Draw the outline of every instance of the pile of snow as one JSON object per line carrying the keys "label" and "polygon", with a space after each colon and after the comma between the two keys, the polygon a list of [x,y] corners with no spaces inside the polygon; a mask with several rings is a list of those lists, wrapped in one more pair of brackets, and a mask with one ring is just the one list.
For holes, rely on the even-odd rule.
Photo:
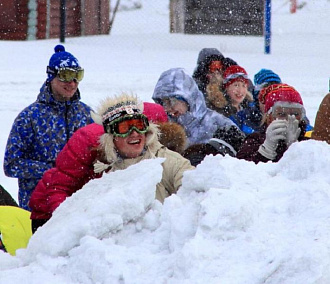
{"label": "pile of snow", "polygon": [[[144,161],[125,170],[111,173],[89,183],[60,206],[50,221],[37,231],[31,240],[27,249],[19,250],[15,258],[4,253],[0,253],[0,280],[4,283],[202,283],[330,283],[330,176],[330,157],[329,146],[325,143],[311,140],[293,144],[278,163],[256,164],[225,156],[209,156],[194,170],[185,172],[182,187],[178,193],[167,198],[163,206],[154,199],[156,183],[161,179],[163,159]],[[39,280],[34,282],[33,275]]]}

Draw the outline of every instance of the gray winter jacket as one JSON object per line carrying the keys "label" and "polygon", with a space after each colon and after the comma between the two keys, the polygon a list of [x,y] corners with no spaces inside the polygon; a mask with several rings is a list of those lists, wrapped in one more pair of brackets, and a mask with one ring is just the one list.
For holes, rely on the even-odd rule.
{"label": "gray winter jacket", "polygon": [[187,113],[176,118],[170,116],[170,120],[181,124],[185,129],[188,140],[188,146],[193,144],[206,143],[212,138],[214,133],[219,127],[223,127],[231,125],[235,125],[231,120],[211,109],[207,108],[203,94],[199,90],[193,78],[182,68],[173,68],[162,73],[156,85],[152,98],[156,103],[160,103],[164,98],[171,97],[182,97],[189,105],[189,109]]}

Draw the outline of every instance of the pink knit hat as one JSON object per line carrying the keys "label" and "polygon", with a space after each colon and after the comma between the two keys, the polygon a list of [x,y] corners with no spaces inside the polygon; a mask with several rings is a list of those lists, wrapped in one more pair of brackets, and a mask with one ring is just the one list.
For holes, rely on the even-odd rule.
{"label": "pink knit hat", "polygon": [[159,104],[154,103],[144,102],[144,107],[143,114],[147,116],[148,120],[153,122],[156,123],[168,122],[168,117],[163,107]]}

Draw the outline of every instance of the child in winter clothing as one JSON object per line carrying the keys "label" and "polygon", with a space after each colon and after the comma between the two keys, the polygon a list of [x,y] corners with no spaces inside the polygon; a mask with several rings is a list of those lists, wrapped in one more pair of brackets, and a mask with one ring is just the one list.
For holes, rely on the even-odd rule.
{"label": "child in winter clothing", "polygon": [[256,104],[260,109],[262,113],[264,111],[263,106],[263,104],[259,105],[259,92],[263,89],[267,88],[269,86],[274,84],[278,84],[282,83],[281,79],[278,74],[274,73],[272,70],[266,69],[261,69],[259,72],[254,75],[254,88],[253,97]]}
{"label": "child in winter clothing", "polygon": [[[274,73],[272,70],[266,69],[262,69],[257,73],[255,74],[254,79],[255,86],[253,94],[254,99],[256,103],[256,105],[260,110],[263,114],[264,112],[264,99],[263,99],[265,91],[269,86],[282,83],[281,79],[278,74]],[[303,118],[306,124],[306,130],[305,135],[306,137],[310,137],[313,128],[310,124],[309,120],[306,116]]]}
{"label": "child in winter clothing", "polygon": [[264,109],[265,111],[263,128],[260,132],[256,132],[248,136],[247,137],[237,154],[237,158],[255,162],[255,163],[271,161],[276,162],[280,160],[284,153],[290,146],[292,143],[306,139],[304,136],[306,127],[306,123],[303,119],[305,116],[305,111],[302,99],[299,93],[292,87],[286,84],[275,84],[266,88],[263,97]]}
{"label": "child in winter clothing", "polygon": [[203,48],[200,52],[198,58],[196,67],[192,77],[196,82],[200,91],[203,93],[207,107],[211,109],[218,108],[222,107],[225,103],[225,99],[221,90],[223,80],[222,76],[225,69],[232,65],[238,65],[235,61],[229,58],[224,57],[218,49],[214,48]]}
{"label": "child in winter clothing", "polygon": [[237,65],[233,65],[226,69],[223,75],[223,85],[224,95],[226,102],[222,108],[216,109],[219,113],[223,113],[223,114],[231,119],[246,135],[250,134],[259,129],[261,115],[260,111],[256,106],[253,100],[252,94],[248,90],[248,85],[249,81],[247,73],[244,68]]}
{"label": "child in winter clothing", "polygon": [[189,74],[183,68],[173,68],[162,73],[157,83],[152,97],[155,102],[163,105],[168,115],[171,122],[175,122],[184,127],[187,137],[187,146],[200,143],[207,143],[217,129],[217,128],[226,126],[235,125],[231,120],[220,114],[207,108],[205,102],[203,95],[199,90],[195,82]]}
{"label": "child in winter clothing", "polygon": [[90,113],[91,108],[80,101],[80,94],[78,86],[83,77],[83,70],[78,61],[71,53],[65,51],[64,46],[60,45],[55,47],[55,52],[50,59],[47,69],[47,77],[46,81],[41,88],[37,100],[22,111],[15,120],[8,138],[5,152],[4,163],[4,171],[7,176],[18,178],[19,190],[19,206],[30,211],[28,204],[32,192],[45,171],[51,168],[54,164],[56,156],[62,149],[74,132],[78,129],[88,124],[93,122]]}
{"label": "child in winter clothing", "polygon": [[104,172],[110,172],[124,169],[145,159],[151,159],[157,157],[167,158],[163,163],[163,176],[155,191],[155,195],[158,200],[163,202],[165,198],[177,191],[181,185],[183,171],[193,169],[190,162],[177,153],[169,150],[158,142],[158,127],[148,119],[143,113],[143,104],[134,96],[123,93],[119,96],[106,99],[100,106],[97,114],[93,115],[95,123],[79,129],[72,137],[58,156],[56,160],[56,166],[45,173],[32,194],[29,204],[32,210],[31,216],[33,232],[50,218],[54,210],[68,197],[81,188],[90,180],[101,177]]}

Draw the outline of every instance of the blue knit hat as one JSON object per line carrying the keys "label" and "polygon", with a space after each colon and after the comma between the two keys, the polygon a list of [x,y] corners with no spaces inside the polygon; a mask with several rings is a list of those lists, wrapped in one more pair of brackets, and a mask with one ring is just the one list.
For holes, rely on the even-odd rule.
{"label": "blue knit hat", "polygon": [[271,70],[267,69],[262,69],[257,73],[255,74],[254,79],[254,83],[256,86],[259,85],[270,82],[279,83],[281,83],[281,80],[279,76]]}
{"label": "blue knit hat", "polygon": [[65,51],[65,47],[62,45],[56,45],[54,49],[56,51],[55,52],[51,57],[49,61],[49,65],[47,66],[47,70],[46,72],[48,76],[47,79],[48,82],[52,81],[56,76],[57,75],[57,71],[58,69],[67,67],[68,68],[72,68],[76,69],[81,67],[76,57],[75,57],[70,53]]}

